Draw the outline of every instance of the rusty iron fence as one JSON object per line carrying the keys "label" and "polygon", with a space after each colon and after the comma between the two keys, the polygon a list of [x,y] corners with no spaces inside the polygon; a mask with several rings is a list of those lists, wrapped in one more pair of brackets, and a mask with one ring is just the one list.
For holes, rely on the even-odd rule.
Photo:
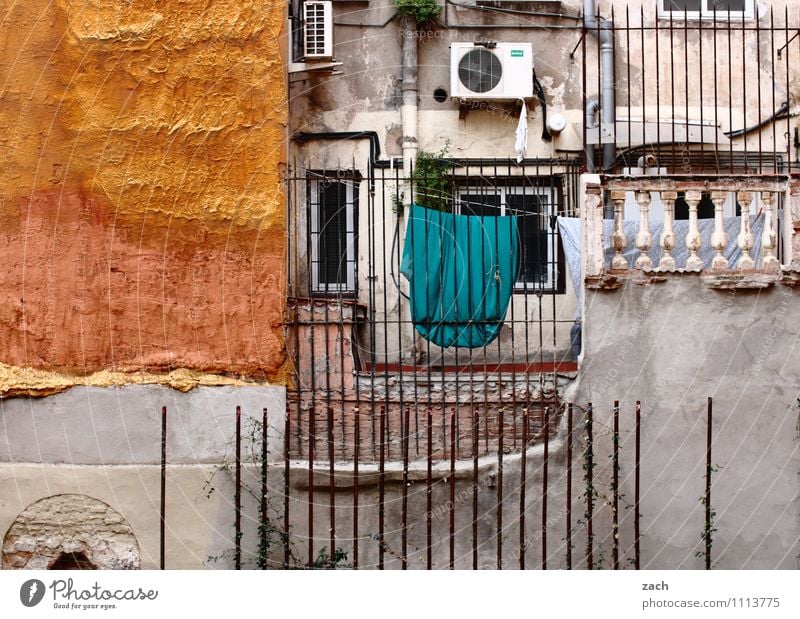
{"label": "rusty iron fence", "polygon": [[[377,463],[382,447],[388,460],[429,456],[435,461],[468,455],[476,443],[482,456],[497,451],[499,441],[517,451],[524,431],[523,411],[527,411],[532,436],[541,431],[545,406],[557,407],[563,376],[573,376],[576,367],[571,335],[575,321],[575,296],[566,293],[571,289],[558,227],[558,217],[574,214],[578,198],[579,161],[573,159],[523,160],[458,160],[421,156],[418,168],[403,171],[373,160],[330,169],[315,169],[296,162],[288,174],[288,278],[287,347],[294,370],[288,405],[293,426],[289,446],[291,456],[312,461],[331,455],[337,460]],[[518,266],[507,308],[494,341],[472,347],[449,347],[420,333],[446,325],[471,328],[453,323],[412,320],[412,292],[403,258],[413,241],[406,232],[412,203],[433,211],[517,221]],[[437,228],[428,240],[441,248],[453,243],[460,253],[466,248]],[[483,257],[466,250],[466,270],[483,268]],[[430,265],[416,263],[411,277],[425,277]],[[458,293],[471,298],[486,291],[475,289]],[[489,322],[476,315],[468,323],[481,326]]]}
{"label": "rusty iron fence", "polygon": [[[624,408],[615,400],[609,424],[599,427],[592,402],[582,407],[570,403],[544,410],[545,428],[538,437],[529,431],[529,416],[524,414],[518,466],[503,466],[508,456],[502,431],[496,452],[490,456],[493,473],[487,474],[485,457],[477,445],[475,429],[469,454],[458,454],[454,446],[459,432],[452,414],[450,418],[450,456],[443,466],[434,466],[431,449],[433,433],[430,425],[419,438],[428,445],[427,458],[411,461],[409,444],[417,438],[411,430],[403,436],[403,454],[387,459],[386,408],[379,411],[380,461],[366,471],[357,458],[345,464],[334,460],[330,429],[335,419],[329,414],[324,434],[328,452],[318,462],[301,462],[290,457],[289,438],[294,431],[292,418],[269,413],[267,408],[252,429],[243,428],[241,408],[232,411],[233,455],[225,469],[234,483],[230,506],[233,512],[232,561],[234,569],[411,569],[639,569],[647,566],[648,556],[642,556],[642,496],[657,490],[640,477],[647,464],[641,458],[642,419],[640,403]],[[712,569],[713,508],[712,503],[712,398],[708,398],[705,419],[704,487],[702,522],[698,522],[698,557],[702,556],[706,569]],[[166,500],[168,457],[166,447],[167,407],[162,408],[160,568],[164,569],[165,543],[164,527],[170,510]],[[610,463],[603,463],[596,444],[603,436],[610,441]],[[255,510],[243,509],[243,500],[249,493],[254,499]],[[635,490],[628,498],[621,489],[621,478]],[[621,465],[623,453],[631,466],[628,470]],[[251,523],[248,534],[243,534],[243,521]],[[407,408],[404,428],[410,428]],[[610,551],[610,563],[602,557]],[[254,483],[242,482],[248,475]]]}
{"label": "rusty iron fence", "polygon": [[[664,9],[671,3],[644,3],[636,8],[612,3],[609,16],[594,20],[594,28],[584,29],[570,57],[583,63],[583,102],[588,118],[582,130],[589,169],[612,174],[637,168],[664,169],[673,174],[747,174],[792,173],[800,170],[800,133],[796,121],[796,88],[800,58],[799,16],[794,5],[755,7],[756,16],[735,9],[748,3],[702,2],[702,14],[687,9],[691,3],[674,3],[672,11]],[[604,88],[604,73],[614,67],[613,88]],[[602,111],[619,110],[617,118],[603,118]],[[604,66],[603,55],[608,54],[612,57]],[[604,45],[610,34],[610,44]]]}
{"label": "rusty iron fence", "polygon": [[[584,153],[548,159],[458,159],[422,153],[414,168],[397,159],[382,160],[372,136],[356,132],[294,135],[295,141],[370,139],[370,160],[319,164],[303,160],[291,162],[286,176],[288,233],[286,341],[292,370],[285,415],[263,413],[260,453],[241,445],[241,415],[237,414],[234,464],[234,567],[393,569],[515,568],[616,569],[647,567],[648,557],[643,555],[642,496],[654,488],[642,478],[641,409],[616,403],[599,428],[594,405],[565,402],[562,388],[575,374],[580,332],[557,219],[578,212],[581,172],[706,175],[790,174],[797,171],[800,141],[792,104],[800,58],[800,38],[788,11],[770,9],[758,19],[732,19],[730,12],[713,10],[698,20],[672,13],[613,8],[610,17],[581,32],[573,53],[583,64]],[[462,348],[437,345],[424,335],[434,325],[415,322],[403,258],[409,210],[414,203],[438,212],[518,220],[519,266],[499,335],[486,345]],[[706,410],[705,488],[698,543],[707,570],[713,566],[712,457],[712,400]],[[603,85],[609,52],[615,72],[613,95]],[[259,498],[255,517],[242,506],[242,492]],[[257,536],[248,535],[241,519],[257,520]],[[267,449],[269,432],[278,437],[280,448]],[[621,112],[613,120],[602,115],[609,107]],[[614,45],[602,48],[608,30]]]}

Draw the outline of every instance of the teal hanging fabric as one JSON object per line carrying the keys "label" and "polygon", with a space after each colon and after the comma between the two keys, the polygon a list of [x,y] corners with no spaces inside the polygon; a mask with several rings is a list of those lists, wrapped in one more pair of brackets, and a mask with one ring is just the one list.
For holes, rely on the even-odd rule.
{"label": "teal hanging fabric", "polygon": [[455,346],[473,348],[486,346],[498,336],[510,301],[519,266],[519,242],[516,217],[510,216],[477,216],[455,215],[411,205],[400,272],[409,280],[411,319],[416,329],[424,338],[443,348]]}

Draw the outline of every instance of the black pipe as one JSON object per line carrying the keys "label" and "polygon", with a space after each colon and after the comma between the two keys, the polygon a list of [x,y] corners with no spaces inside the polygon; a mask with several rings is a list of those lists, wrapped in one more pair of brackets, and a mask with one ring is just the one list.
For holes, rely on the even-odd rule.
{"label": "black pipe", "polygon": [[379,138],[377,132],[373,131],[325,131],[323,132],[298,132],[292,135],[292,139],[301,144],[314,140],[345,140],[368,139],[370,144],[370,154],[369,158],[370,166],[369,178],[370,188],[370,192],[374,194],[375,182],[374,169],[387,169],[392,167],[403,168],[403,161],[402,157],[389,160],[379,160],[381,152]]}
{"label": "black pipe", "polygon": [[390,168],[391,166],[402,168],[402,158],[387,160],[379,160],[381,153],[379,138],[377,132],[373,131],[324,131],[322,132],[300,132],[293,134],[292,139],[301,144],[314,140],[345,140],[368,139],[370,143],[370,165],[374,168]]}
{"label": "black pipe", "polygon": [[441,160],[448,163],[455,167],[479,167],[500,165],[504,166],[508,165],[522,168],[532,166],[541,167],[568,166],[579,167],[581,160],[578,158],[526,158],[521,162],[517,164],[516,159],[498,158],[444,158]]}
{"label": "black pipe", "polygon": [[[653,144],[637,146],[621,151],[617,158],[616,163],[617,167],[634,167],[633,163],[639,156],[650,153],[655,153],[659,160],[661,166],[669,168],[671,163],[678,161],[678,156],[671,158],[668,152],[663,153],[659,152],[657,147],[663,147],[673,145],[681,145],[686,143],[663,140],[657,144]],[[747,160],[754,159],[760,163],[765,160],[770,166],[772,161],[777,162],[777,167],[782,170],[783,162],[779,153],[763,152],[754,152],[734,151],[729,154],[727,150],[718,153],[714,162],[718,169],[734,166],[743,166]],[[700,150],[685,151],[690,157],[694,154],[700,155]]]}
{"label": "black pipe", "polygon": [[[500,7],[482,6],[474,4],[463,3],[452,0],[446,0],[446,3],[458,7],[481,11],[519,15],[523,15],[529,17],[548,17],[580,21],[582,17],[578,15],[571,15],[561,12],[561,13],[542,11],[527,11]],[[501,27],[517,27],[516,25],[510,26],[504,25]],[[457,24],[454,24],[456,28],[461,27]]]}
{"label": "black pipe", "polygon": [[543,121],[542,140],[546,142],[552,142],[552,137],[547,126],[547,106],[543,88],[534,69],[533,76],[534,94],[541,103],[543,116]]}
{"label": "black pipe", "polygon": [[725,135],[730,138],[740,137],[759,129],[775,121],[783,119],[788,117],[790,109],[788,101],[782,104],[779,109],[774,112],[773,115],[763,120],[756,125],[749,127],[725,132]]}
{"label": "black pipe", "polygon": [[[402,158],[384,159],[379,159],[381,152],[378,134],[374,131],[329,131],[325,132],[300,132],[293,134],[292,139],[301,144],[314,140],[343,140],[366,139],[370,140],[370,165],[376,168],[403,168]],[[458,167],[492,165],[497,163],[501,159],[493,158],[443,158],[441,159]],[[541,166],[556,165],[575,165],[578,160],[559,158],[526,158],[519,165],[536,165]],[[540,100],[544,100],[543,93]]]}

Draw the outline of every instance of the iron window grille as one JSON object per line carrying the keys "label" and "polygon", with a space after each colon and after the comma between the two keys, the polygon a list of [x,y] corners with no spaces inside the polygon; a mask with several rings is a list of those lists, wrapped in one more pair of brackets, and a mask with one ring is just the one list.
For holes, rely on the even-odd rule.
{"label": "iron window grille", "polygon": [[754,0],[659,0],[658,10],[660,18],[687,20],[709,19],[721,21],[726,20],[742,20],[753,19],[755,14],[754,7]]}
{"label": "iron window grille", "polygon": [[510,179],[506,184],[490,186],[467,185],[458,188],[455,202],[456,212],[462,214],[485,216],[517,216],[520,245],[520,266],[514,288],[515,293],[564,292],[563,277],[564,269],[563,252],[560,248],[557,230],[558,192],[554,185],[529,186],[521,183],[521,179]]}
{"label": "iron window grille", "polygon": [[335,178],[310,172],[308,178],[310,260],[310,272],[311,294],[316,295],[337,295],[354,296],[357,289],[357,275],[356,271],[357,255],[358,188],[359,180],[351,173],[339,173]]}

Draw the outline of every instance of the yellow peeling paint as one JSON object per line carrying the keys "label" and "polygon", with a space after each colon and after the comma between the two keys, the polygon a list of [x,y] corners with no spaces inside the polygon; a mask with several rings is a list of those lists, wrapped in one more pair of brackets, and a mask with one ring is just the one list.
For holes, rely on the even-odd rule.
{"label": "yellow peeling paint", "polygon": [[0,398],[24,396],[41,397],[55,394],[76,386],[87,386],[106,387],[149,384],[169,386],[184,393],[198,386],[241,386],[255,384],[250,381],[225,376],[182,369],[163,374],[140,372],[126,372],[105,370],[84,376],[80,376],[0,364]]}

